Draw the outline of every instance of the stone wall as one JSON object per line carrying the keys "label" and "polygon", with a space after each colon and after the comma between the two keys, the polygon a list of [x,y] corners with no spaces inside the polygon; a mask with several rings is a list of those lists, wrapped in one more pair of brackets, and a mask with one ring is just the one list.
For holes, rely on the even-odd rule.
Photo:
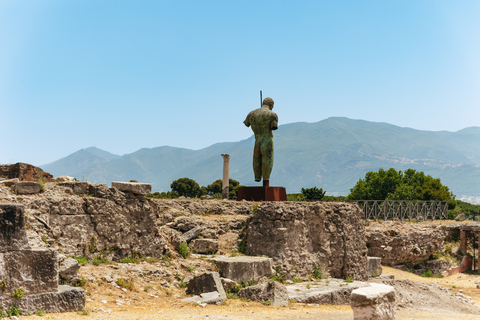
{"label": "stone wall", "polygon": [[366,239],[368,250],[368,255],[374,257],[380,257],[382,260],[382,264],[392,266],[401,264],[414,265],[422,263],[429,259],[430,255],[443,251],[444,239],[449,235],[450,229],[444,226],[433,224],[418,224],[395,222],[385,222],[373,224],[366,228]]}
{"label": "stone wall", "polygon": [[140,195],[120,191],[102,184],[93,184],[82,182],[78,182],[63,186],[48,182],[44,192],[36,195],[14,195],[9,188],[0,186],[0,203],[20,203],[25,206],[27,231],[32,243],[39,246],[46,246],[45,242],[60,249],[64,254],[72,256],[85,256],[101,255],[114,260],[137,253],[143,256],[160,258],[169,250],[168,243],[177,235],[200,226],[203,230],[197,235],[206,238],[215,238],[229,230],[240,230],[244,223],[242,219],[230,219],[226,221],[211,221],[201,218],[213,215],[246,215],[252,213],[253,203],[214,200],[204,201],[187,199],[183,200],[152,200]]}
{"label": "stone wall", "polygon": [[286,203],[264,203],[259,206],[255,214],[248,223],[245,237],[246,253],[254,255],[266,255],[274,260],[275,264],[280,266],[281,272],[289,278],[310,276],[316,266],[321,268],[325,276],[341,278],[352,277],[364,281],[367,277],[367,249],[365,245],[365,230],[362,218],[362,212],[356,204],[342,203],[298,203],[288,202]]}

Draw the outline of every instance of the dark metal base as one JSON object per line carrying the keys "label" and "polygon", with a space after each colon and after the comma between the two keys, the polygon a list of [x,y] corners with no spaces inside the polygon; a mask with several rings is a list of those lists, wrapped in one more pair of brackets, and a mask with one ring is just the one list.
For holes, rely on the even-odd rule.
{"label": "dark metal base", "polygon": [[241,187],[238,191],[237,197],[237,201],[245,200],[250,201],[287,201],[287,196],[285,187],[275,187],[265,186],[263,187]]}

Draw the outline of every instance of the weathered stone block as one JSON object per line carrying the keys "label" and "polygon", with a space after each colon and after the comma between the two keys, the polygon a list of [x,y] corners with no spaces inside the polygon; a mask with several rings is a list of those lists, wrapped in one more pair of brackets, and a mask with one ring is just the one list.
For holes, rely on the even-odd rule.
{"label": "weathered stone block", "polygon": [[194,250],[196,253],[213,254],[217,252],[218,248],[218,240],[210,239],[197,239],[192,241],[192,245]]}
{"label": "weathered stone block", "polygon": [[300,283],[288,286],[287,289],[289,298],[301,303],[339,305],[351,305],[351,292],[356,289],[369,286],[366,282],[354,281],[350,283],[346,283],[340,279],[329,279],[327,280],[320,280],[313,284],[309,283]]}
{"label": "weathered stone block", "polygon": [[77,260],[76,260],[72,258],[67,258],[65,259],[59,263],[59,276],[63,279],[70,281],[78,279],[77,272],[80,267],[80,265]]}
{"label": "weathered stone block", "polygon": [[86,295],[83,289],[61,285],[53,292],[48,292],[25,295],[22,298],[16,299],[10,296],[8,297],[0,297],[0,306],[6,309],[13,305],[17,306],[25,313],[33,313],[41,310],[48,313],[72,312],[84,310],[85,306]]}
{"label": "weathered stone block", "polygon": [[274,306],[284,306],[288,305],[288,295],[286,287],[282,284],[269,279],[265,277],[262,277],[257,285],[244,288],[239,291],[238,294],[241,297],[250,299],[254,301],[264,302],[268,301]]}
{"label": "weathered stone block", "polygon": [[382,271],[381,258],[377,257],[367,257],[367,271],[369,276],[372,277],[377,277],[381,275],[382,273]]}
{"label": "weathered stone block", "polygon": [[84,195],[88,193],[89,188],[90,184],[89,182],[77,181],[73,182],[65,182],[59,183],[59,186],[62,186],[71,188],[74,194],[80,195]]}
{"label": "weathered stone block", "polygon": [[23,250],[0,253],[0,279],[6,282],[6,286],[5,291],[0,291],[0,296],[11,296],[12,291],[19,288],[23,289],[26,295],[36,293],[56,291],[58,286],[58,273],[57,252],[43,249],[26,249]]}
{"label": "weathered stone block", "polygon": [[129,192],[137,194],[147,194],[151,192],[151,184],[144,183],[124,182],[112,182],[112,187],[116,188],[121,191],[125,192]]}
{"label": "weathered stone block", "polygon": [[16,194],[20,194],[24,195],[29,194],[36,194],[42,192],[42,190],[41,186],[39,182],[27,181],[14,181],[10,182],[7,182],[3,183],[7,186],[9,186],[13,185],[14,187],[14,191]]}
{"label": "weathered stone block", "polygon": [[395,291],[393,287],[387,285],[375,283],[371,283],[371,286],[357,289],[352,291],[351,297],[354,316],[354,320],[369,320],[373,319],[384,320],[391,320],[395,319]]}
{"label": "weathered stone block", "polygon": [[244,281],[253,280],[258,281],[264,276],[268,277],[274,274],[273,266],[273,262],[271,258],[262,257],[240,256],[232,257],[222,256],[218,256],[210,260],[217,265],[220,270],[222,277],[233,280],[238,283]]}
{"label": "weathered stone block", "polygon": [[23,205],[15,204],[0,204],[0,252],[5,252],[11,250],[19,250],[27,247],[27,237],[25,227],[25,217]]}
{"label": "weathered stone block", "polygon": [[212,292],[210,292],[199,294],[201,295],[196,295],[192,297],[180,300],[183,302],[196,302],[196,303],[201,305],[210,304],[220,304],[226,299],[221,297],[219,293],[216,291]]}
{"label": "weathered stone block", "polygon": [[217,291],[222,299],[226,299],[226,294],[222,285],[219,273],[217,272],[211,272],[209,273],[205,273],[199,276],[196,276],[188,282],[187,287],[187,292],[194,294],[199,294]]}

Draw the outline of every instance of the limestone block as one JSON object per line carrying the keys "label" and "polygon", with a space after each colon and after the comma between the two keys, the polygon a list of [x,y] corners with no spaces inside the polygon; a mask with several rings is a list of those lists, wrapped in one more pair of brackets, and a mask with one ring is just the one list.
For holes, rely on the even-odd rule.
{"label": "limestone block", "polygon": [[188,282],[187,287],[187,292],[194,294],[199,294],[217,291],[222,299],[226,299],[226,294],[222,285],[219,273],[217,272],[211,272],[209,273],[205,273],[199,276],[196,276]]}
{"label": "limestone block", "polygon": [[14,186],[14,192],[17,194],[36,194],[41,192],[42,190],[39,182],[27,181],[8,181],[3,183],[7,186]]}
{"label": "limestone block", "polygon": [[384,320],[391,320],[395,319],[395,291],[393,287],[387,285],[375,283],[371,283],[371,286],[357,289],[352,291],[351,298],[354,315],[354,320],[369,320],[373,319]]}
{"label": "limestone block", "polygon": [[221,304],[226,299],[221,297],[219,293],[216,291],[213,292],[203,293],[198,296],[199,295],[196,295],[192,297],[180,300],[183,302],[195,302],[201,305],[206,304]]}
{"label": "limestone block", "polygon": [[173,243],[176,249],[178,250],[180,244],[182,243],[186,243],[192,239],[198,236],[203,230],[203,228],[199,226],[198,226],[180,235],[175,236],[174,240],[173,238]]}
{"label": "limestone block", "polygon": [[273,266],[273,262],[271,258],[262,257],[242,256],[231,257],[223,256],[217,256],[217,257],[209,259],[218,266],[222,277],[227,278],[239,283],[243,281],[254,280],[258,281],[264,276],[268,277],[274,274]]}
{"label": "limestone block", "polygon": [[365,282],[355,281],[348,283],[341,279],[334,279],[332,278],[327,280],[320,280],[313,284],[309,283],[299,283],[291,285],[287,287],[289,298],[294,300],[299,303],[339,305],[351,305],[351,292],[356,289],[369,286],[369,284]]}
{"label": "limestone block", "polygon": [[257,285],[244,288],[239,291],[238,294],[240,297],[249,299],[253,301],[265,302],[268,301],[274,306],[284,306],[288,305],[288,301],[289,299],[286,287],[282,284],[269,279],[265,277],[262,277]]}
{"label": "limestone block", "polygon": [[377,277],[381,275],[382,273],[381,258],[377,257],[367,257],[367,270],[369,277]]}
{"label": "limestone block", "polygon": [[125,192],[129,192],[137,194],[147,194],[151,192],[151,184],[144,183],[128,182],[112,182],[112,187],[116,188],[121,191]]}
{"label": "limestone block", "polygon": [[59,186],[62,186],[71,188],[74,193],[75,194],[79,195],[83,195],[88,193],[90,183],[88,182],[75,181],[73,182],[65,182],[59,183]]}
{"label": "limestone block", "polygon": [[29,249],[0,253],[0,279],[6,282],[6,286],[5,291],[0,291],[0,296],[6,297],[10,296],[13,290],[20,288],[24,290],[25,295],[44,292],[52,292],[57,290],[58,284],[58,266],[56,252],[38,248],[36,249]]}
{"label": "limestone block", "polygon": [[221,281],[224,288],[224,290],[228,291],[229,290],[234,289],[237,284],[236,282],[230,279],[224,278],[222,276]]}
{"label": "limestone block", "polygon": [[27,236],[25,228],[25,219],[26,219],[23,205],[15,204],[0,204],[0,252],[4,252],[10,250],[19,250],[25,248],[27,248],[28,244]]}
{"label": "limestone block", "polygon": [[194,251],[197,253],[212,254],[216,253],[218,249],[218,240],[210,239],[197,239],[192,241]]}
{"label": "limestone block", "polygon": [[78,278],[77,273],[77,272],[80,267],[80,265],[77,260],[76,260],[72,258],[65,258],[59,265],[59,276],[63,279],[67,280],[68,281],[74,280]]}
{"label": "limestone block", "polygon": [[48,313],[72,312],[84,310],[85,306],[86,295],[84,289],[61,285],[53,292],[48,292],[25,295],[21,298],[17,299],[10,296],[6,297],[0,297],[0,308],[2,307],[6,309],[12,305],[16,305],[21,309],[23,313],[33,313],[41,310]]}

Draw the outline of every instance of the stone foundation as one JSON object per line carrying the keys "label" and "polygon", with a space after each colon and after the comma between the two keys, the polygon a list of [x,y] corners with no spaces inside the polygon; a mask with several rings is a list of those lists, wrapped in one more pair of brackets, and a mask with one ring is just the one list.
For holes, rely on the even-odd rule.
{"label": "stone foundation", "polygon": [[296,277],[305,277],[311,275],[315,268],[319,269],[326,276],[341,278],[351,277],[360,280],[368,279],[367,268],[367,249],[365,245],[365,230],[362,218],[362,212],[356,204],[344,203],[323,203],[319,202],[307,203],[286,202],[288,203],[264,203],[259,206],[255,214],[247,223],[247,228],[245,238],[247,254],[256,255],[265,255],[272,258],[279,271],[289,279]]}

